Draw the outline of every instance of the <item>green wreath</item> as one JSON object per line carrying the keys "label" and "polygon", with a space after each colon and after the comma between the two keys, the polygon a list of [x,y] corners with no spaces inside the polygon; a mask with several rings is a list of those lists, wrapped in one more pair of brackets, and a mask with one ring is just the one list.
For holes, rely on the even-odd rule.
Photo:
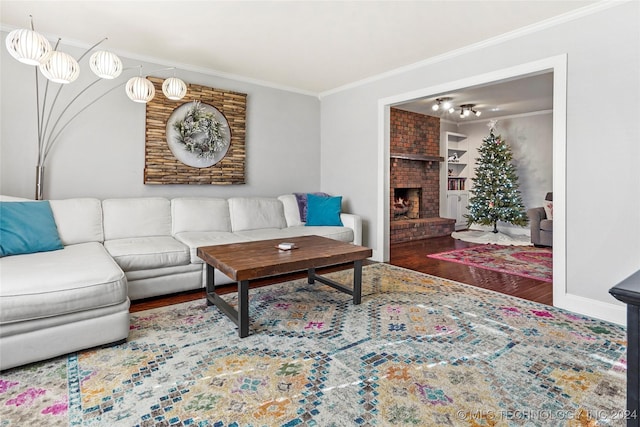
{"label": "green wreath", "polygon": [[198,157],[210,159],[218,152],[224,149],[226,145],[225,136],[222,123],[215,118],[213,112],[207,112],[199,101],[194,101],[192,106],[187,112],[184,118],[174,123],[173,128],[178,132],[177,141],[184,145],[185,150],[194,154]]}

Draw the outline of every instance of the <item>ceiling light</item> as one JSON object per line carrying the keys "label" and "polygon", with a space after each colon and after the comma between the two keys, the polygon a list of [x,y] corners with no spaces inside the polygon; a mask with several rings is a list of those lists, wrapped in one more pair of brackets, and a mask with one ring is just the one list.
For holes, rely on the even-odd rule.
{"label": "ceiling light", "polygon": [[437,98],[434,103],[432,107],[433,112],[434,111],[439,111],[442,107],[443,111],[447,111],[452,114],[455,110],[451,102],[452,98],[448,97],[444,97],[442,98]]}
{"label": "ceiling light", "polygon": [[166,97],[171,100],[180,100],[185,96],[187,91],[187,87],[184,81],[175,77],[170,77],[164,81],[162,86],[162,90]]}
{"label": "ceiling light", "polygon": [[462,104],[464,105],[460,105],[460,117],[463,118],[468,117],[472,113],[477,117],[481,116],[481,112],[474,109],[474,108],[476,104]]}
{"label": "ceiling light", "polygon": [[125,88],[127,96],[134,102],[142,103],[146,103],[150,101],[155,95],[155,89],[153,83],[147,79],[141,76],[137,76],[128,80]]}
{"label": "ceiling light", "polygon": [[39,67],[43,75],[48,79],[56,83],[67,84],[76,80],[80,72],[79,64],[74,58],[65,52],[53,51],[48,57],[45,63],[41,64]]}
{"label": "ceiling light", "polygon": [[121,74],[123,67],[122,62],[118,56],[110,52],[104,51],[98,51],[93,53],[90,59],[90,68],[98,77],[106,79],[115,79]]}

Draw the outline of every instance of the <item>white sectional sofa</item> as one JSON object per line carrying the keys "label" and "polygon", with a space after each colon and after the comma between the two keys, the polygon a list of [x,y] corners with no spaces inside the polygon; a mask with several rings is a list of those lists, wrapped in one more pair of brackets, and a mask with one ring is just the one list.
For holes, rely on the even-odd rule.
{"label": "white sectional sofa", "polygon": [[[305,226],[301,219],[296,198],[293,194],[272,198],[176,198],[171,200],[164,198],[95,199],[87,198],[49,201],[63,248],[55,251],[0,257],[0,370],[95,346],[121,341],[129,337],[129,301],[205,287],[206,266],[196,255],[196,247],[256,240],[277,239],[314,234],[357,244],[362,244],[362,227],[360,216],[343,213],[339,215],[344,226]],[[216,283],[232,282],[227,277],[216,271]]]}

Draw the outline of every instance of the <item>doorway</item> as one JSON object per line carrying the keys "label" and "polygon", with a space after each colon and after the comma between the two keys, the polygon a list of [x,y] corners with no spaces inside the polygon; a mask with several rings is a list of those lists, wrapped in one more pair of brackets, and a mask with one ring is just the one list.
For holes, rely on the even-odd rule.
{"label": "doorway", "polygon": [[390,207],[385,202],[389,200],[389,173],[390,143],[389,130],[390,108],[399,104],[444,93],[520,78],[541,73],[553,72],[553,167],[554,216],[553,255],[553,301],[559,301],[566,293],[566,218],[565,207],[566,193],[566,111],[567,59],[565,54],[463,79],[378,100],[378,150],[379,156],[378,183],[379,199],[377,228],[378,246],[383,260],[388,262],[390,255],[389,228]]}

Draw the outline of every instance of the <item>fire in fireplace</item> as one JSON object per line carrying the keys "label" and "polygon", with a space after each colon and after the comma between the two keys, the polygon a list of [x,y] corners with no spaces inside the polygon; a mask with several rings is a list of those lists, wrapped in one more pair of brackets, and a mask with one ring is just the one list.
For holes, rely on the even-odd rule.
{"label": "fire in fireplace", "polygon": [[395,220],[408,219],[416,219],[420,218],[421,188],[395,188],[394,191],[393,212]]}

